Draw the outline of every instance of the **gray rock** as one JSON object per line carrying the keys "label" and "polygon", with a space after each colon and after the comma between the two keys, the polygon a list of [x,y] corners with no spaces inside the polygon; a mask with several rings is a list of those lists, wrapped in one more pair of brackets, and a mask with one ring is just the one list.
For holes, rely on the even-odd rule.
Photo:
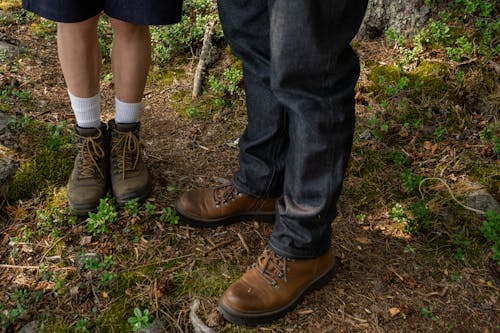
{"label": "gray rock", "polygon": [[18,167],[18,163],[16,161],[6,158],[0,158],[0,198],[6,198],[8,194],[8,183],[11,177],[15,174]]}
{"label": "gray rock", "polygon": [[20,51],[19,47],[17,46],[4,41],[0,41],[0,55],[5,53],[6,56],[11,59],[19,55]]}
{"label": "gray rock", "polygon": [[163,324],[159,319],[155,319],[151,325],[146,329],[140,329],[136,332],[139,333],[162,333],[167,332]]}
{"label": "gray rock", "polygon": [[15,118],[15,117],[5,113],[1,112],[0,113],[0,135],[2,135],[6,134],[10,132],[8,126]]}
{"label": "gray rock", "polygon": [[19,333],[37,333],[39,332],[38,327],[38,322],[36,321],[32,321],[21,328],[18,332]]}
{"label": "gray rock", "polygon": [[468,195],[467,201],[467,205],[472,208],[484,211],[490,210],[495,212],[500,213],[500,206],[498,202],[489,193],[482,191],[478,191],[472,193]]}

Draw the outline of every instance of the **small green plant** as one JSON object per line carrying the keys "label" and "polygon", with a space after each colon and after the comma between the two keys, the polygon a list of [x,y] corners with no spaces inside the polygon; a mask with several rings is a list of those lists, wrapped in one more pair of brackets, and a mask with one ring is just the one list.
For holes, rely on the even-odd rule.
{"label": "small green plant", "polygon": [[455,271],[451,273],[450,276],[451,281],[456,282],[460,282],[462,280],[462,276],[461,276],[460,272]]}
{"label": "small green plant", "polygon": [[409,254],[413,255],[417,253],[416,252],[415,248],[410,245],[406,245],[403,251],[403,252]]}
{"label": "small green plant", "polygon": [[407,210],[411,213],[411,217],[408,220],[405,229],[406,232],[413,235],[417,235],[422,234],[428,231],[430,226],[429,215],[429,210],[426,205],[422,200],[418,200],[410,205]]}
{"label": "small green plant", "polygon": [[147,201],[144,206],[146,216],[149,217],[154,216],[156,211],[156,205],[148,201]]}
{"label": "small green plant", "polygon": [[498,135],[499,129],[498,125],[494,123],[489,124],[489,125],[479,132],[479,136],[481,141],[486,144],[488,144],[492,143],[493,145],[493,150],[496,155],[500,155],[500,136]]}
{"label": "small green plant", "polygon": [[21,117],[13,119],[9,124],[9,128],[10,128],[13,130],[18,130],[23,129],[29,126],[30,122],[30,118],[28,114],[27,113],[23,113]]}
{"label": "small green plant", "polygon": [[410,169],[406,169],[402,174],[402,180],[403,186],[406,190],[410,192],[414,191],[418,187],[420,183],[424,178],[423,176],[414,174]]}
{"label": "small green plant", "polygon": [[53,151],[57,151],[66,141],[67,143],[67,138],[64,137],[65,125],[64,123],[58,123],[60,124],[52,125],[48,124],[47,127],[48,136],[47,145],[49,149]]}
{"label": "small green plant", "polygon": [[131,326],[132,330],[135,332],[141,329],[147,329],[151,324],[151,322],[149,316],[149,310],[145,308],[142,312],[141,309],[136,307],[135,309],[134,307],[134,316],[128,318],[128,322]]}
{"label": "small green plant", "polygon": [[404,154],[400,152],[395,152],[393,155],[393,161],[395,165],[399,167],[403,167],[409,163],[410,161],[408,157]]}
{"label": "small green plant", "polygon": [[389,216],[393,222],[398,223],[405,223],[408,221],[408,217],[403,207],[400,203],[396,203],[398,204],[394,205],[389,213]]}
{"label": "small green plant", "polygon": [[97,213],[89,212],[89,216],[86,221],[87,223],[87,232],[95,234],[108,232],[109,230],[107,226],[111,223],[115,222],[118,215],[115,209],[113,201],[109,196],[101,199],[98,208]]}
{"label": "small green plant", "polygon": [[423,306],[420,309],[420,314],[426,319],[430,319],[437,322],[438,318],[433,312],[433,307],[431,306],[427,307]]}
{"label": "small green plant", "polygon": [[242,80],[242,70],[235,67],[225,68],[221,78],[219,78],[214,75],[213,74],[209,76],[208,81],[209,90],[217,96],[222,97],[227,95],[234,96],[240,96],[243,94],[243,90],[239,86]]}
{"label": "small green plant", "polygon": [[472,57],[473,49],[473,45],[466,36],[462,36],[457,38],[454,44],[456,45],[450,47],[446,47],[446,52],[448,57],[455,61],[459,61],[470,58]]}
{"label": "small green plant", "polygon": [[115,274],[111,274],[109,271],[105,270],[103,271],[98,283],[98,286],[105,286],[109,285],[112,280],[116,279],[117,275]]}
{"label": "small green plant", "polygon": [[461,261],[465,261],[464,249],[465,249],[470,246],[470,241],[466,239],[460,234],[456,233],[452,235],[452,241],[455,246],[456,246],[456,250],[454,256],[454,258]]}
{"label": "small green plant", "polygon": [[131,216],[133,217],[137,217],[139,213],[139,209],[140,205],[139,200],[140,199],[137,198],[127,201],[124,207],[125,211]]}
{"label": "small green plant", "polygon": [[484,215],[485,220],[483,222],[480,228],[480,230],[483,235],[488,241],[492,243],[491,252],[492,250],[492,256],[495,261],[500,265],[500,214],[493,211],[487,211]]}
{"label": "small green plant", "polygon": [[169,207],[162,209],[162,212],[159,219],[164,222],[169,224],[174,225],[178,224],[179,220],[179,216],[177,216],[173,210]]}
{"label": "small green plant", "polygon": [[5,304],[0,304],[0,329],[8,329],[12,325],[16,323],[18,317],[22,315],[26,310],[26,309],[23,303],[27,302],[28,297],[26,291],[22,290],[16,289],[10,298],[15,303],[15,307],[7,308]]}
{"label": "small green plant", "polygon": [[89,332],[88,327],[88,320],[86,319],[80,319],[74,324],[74,328],[76,332],[82,333],[85,332]]}

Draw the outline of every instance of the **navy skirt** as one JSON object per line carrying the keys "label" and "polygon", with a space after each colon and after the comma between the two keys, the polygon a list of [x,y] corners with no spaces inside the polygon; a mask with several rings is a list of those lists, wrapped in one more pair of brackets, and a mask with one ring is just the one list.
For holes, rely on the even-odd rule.
{"label": "navy skirt", "polygon": [[109,16],[130,23],[145,25],[162,25],[171,24],[179,22],[181,17],[183,0],[22,0],[23,8],[50,20],[58,22],[69,23],[81,22],[103,12]]}

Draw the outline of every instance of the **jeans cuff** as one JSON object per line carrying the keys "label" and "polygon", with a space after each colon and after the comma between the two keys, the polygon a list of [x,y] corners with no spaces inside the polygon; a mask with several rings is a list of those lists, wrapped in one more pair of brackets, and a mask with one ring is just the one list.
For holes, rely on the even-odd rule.
{"label": "jeans cuff", "polygon": [[291,259],[312,259],[317,258],[321,256],[327,252],[331,245],[330,243],[323,248],[319,249],[315,249],[315,251],[306,250],[306,251],[302,250],[290,249],[284,250],[275,244],[274,245],[271,237],[268,245],[275,253],[283,257]]}

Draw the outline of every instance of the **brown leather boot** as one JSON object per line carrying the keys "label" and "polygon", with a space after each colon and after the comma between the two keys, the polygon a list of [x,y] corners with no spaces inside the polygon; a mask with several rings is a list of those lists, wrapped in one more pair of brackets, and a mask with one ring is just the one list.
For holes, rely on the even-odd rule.
{"label": "brown leather boot", "polygon": [[152,190],[152,182],[150,176],[141,156],[139,137],[140,123],[126,124],[117,124],[114,120],[110,120],[108,124],[110,131],[111,138],[110,159],[110,171],[112,191],[118,205],[123,206],[130,200],[138,198],[141,201],[147,198],[150,194]]}
{"label": "brown leather boot", "polygon": [[83,128],[75,125],[75,133],[77,140],[78,153],[75,160],[74,167],[67,185],[67,193],[69,205],[72,213],[79,216],[83,216],[96,209],[100,200],[107,192],[108,180],[108,134],[105,123],[98,128]]}
{"label": "brown leather boot", "polygon": [[319,258],[311,259],[300,259],[294,260],[281,257],[268,248],[263,253],[252,267],[237,281],[230,286],[223,295],[219,303],[220,310],[226,319],[234,323],[253,326],[259,324],[269,322],[283,316],[301,302],[306,293],[325,284],[332,276],[338,263],[331,249]]}
{"label": "brown leather boot", "polygon": [[258,199],[242,193],[237,190],[233,185],[225,185],[210,189],[204,189],[189,191],[181,195],[178,199],[175,205],[176,212],[180,217],[183,222],[193,225],[211,227],[252,220],[267,222],[274,222],[276,198],[262,199]]}

